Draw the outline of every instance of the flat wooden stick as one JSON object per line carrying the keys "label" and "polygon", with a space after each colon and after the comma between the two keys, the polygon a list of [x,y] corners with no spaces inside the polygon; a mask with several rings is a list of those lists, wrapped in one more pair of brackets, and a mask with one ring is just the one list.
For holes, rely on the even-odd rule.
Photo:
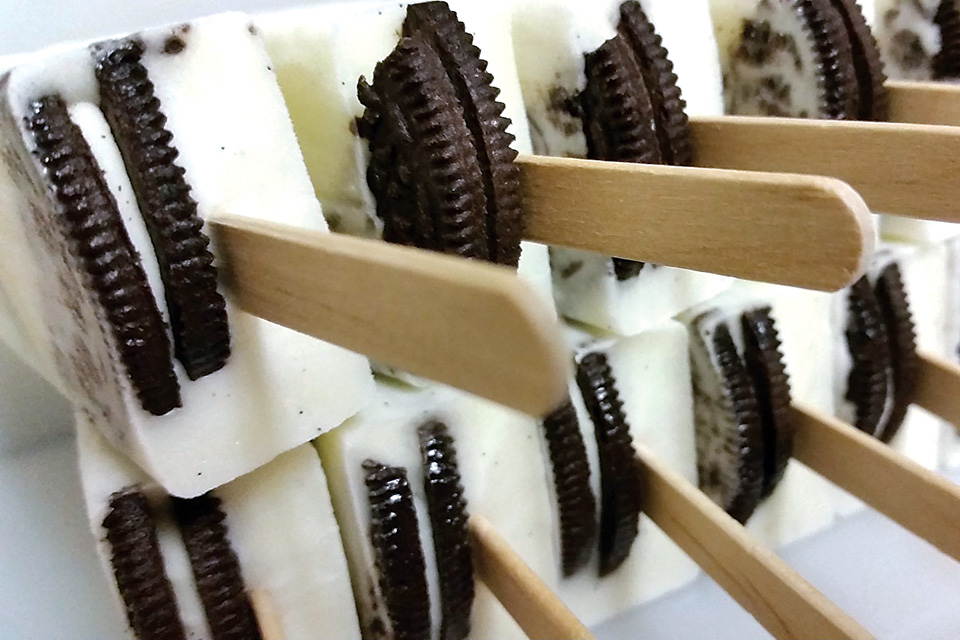
{"label": "flat wooden stick", "polygon": [[357,352],[418,375],[436,380],[534,415],[545,415],[566,397],[569,355],[549,303],[508,269],[380,242],[279,225],[243,217],[220,215],[208,220],[221,262],[224,282],[237,304],[249,313]]}
{"label": "flat wooden stick", "polygon": [[793,410],[796,427],[794,457],[826,478],[849,492],[954,558],[960,561],[960,487],[904,457],[888,446],[845,423],[795,404]]}
{"label": "flat wooden stick", "polygon": [[691,120],[698,165],[703,166],[748,170],[760,170],[831,176],[846,181],[861,194],[873,212],[960,223],[960,181],[956,180],[960,166],[960,128],[926,125],[755,117],[700,117]]}
{"label": "flat wooden stick", "polygon": [[889,99],[890,112],[889,119],[894,122],[937,125],[960,126],[960,85],[946,82],[924,82],[888,81],[885,85]]}
{"label": "flat wooden stick", "polygon": [[489,522],[481,516],[474,515],[470,517],[469,526],[474,552],[474,560],[479,578],[484,582],[531,640],[589,640],[595,638],[590,632],[524,562],[500,536]]}
{"label": "flat wooden stick", "polygon": [[251,590],[248,595],[257,620],[261,635],[264,640],[287,640],[277,612],[272,599],[266,590]]}
{"label": "flat wooden stick", "polygon": [[812,289],[837,290],[857,279],[874,245],[873,224],[864,201],[848,186],[836,180],[821,177],[617,163],[523,155],[519,157],[528,239],[641,261]]}
{"label": "flat wooden stick", "polygon": [[771,551],[761,545],[739,524],[689,482],[668,468],[642,446],[637,446],[639,472],[641,476],[643,509],[647,515],[770,633],[777,638],[872,638],[871,634],[825,597]]}
{"label": "flat wooden stick", "polygon": [[929,411],[960,430],[960,366],[928,353],[920,353],[920,368],[918,372],[918,384],[914,398],[914,403]]}

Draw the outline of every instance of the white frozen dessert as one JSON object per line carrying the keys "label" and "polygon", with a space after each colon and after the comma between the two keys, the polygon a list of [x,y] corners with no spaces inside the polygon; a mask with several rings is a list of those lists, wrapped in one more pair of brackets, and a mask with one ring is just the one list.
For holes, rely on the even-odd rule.
{"label": "white frozen dessert", "polygon": [[[718,115],[722,113],[721,77],[706,2],[686,2],[683,6],[671,0],[648,0],[640,3],[609,0],[588,3],[565,0],[538,0],[514,3],[513,36],[521,85],[535,152],[544,155],[677,164],[689,163],[691,148],[687,137],[685,112],[694,115]],[[717,276],[615,259],[577,250],[551,247],[551,260],[558,311],[569,318],[624,335],[634,335],[719,292],[730,280]],[[639,58],[658,89],[649,93],[648,121],[630,122],[644,130],[648,144],[639,149],[632,131],[595,101],[604,101],[604,90],[614,91],[604,75],[619,64],[634,65]],[[606,62],[609,55],[624,56],[626,61]],[[633,36],[619,35],[618,24],[627,32]],[[620,16],[623,9],[632,17]],[[634,54],[624,53],[634,46]]]}
{"label": "white frozen dessert", "polygon": [[214,260],[202,231],[202,219],[221,211],[318,230],[326,228],[264,48],[246,16],[227,14],[28,60],[2,79],[3,163],[0,173],[0,228],[6,248],[0,257],[0,276],[8,310],[15,311],[22,354],[78,407],[95,417],[108,438],[172,494],[191,498],[228,481],[344,422],[368,399],[373,384],[366,358],[243,313],[218,291]]}
{"label": "white frozen dessert", "polygon": [[[514,52],[506,30],[509,19],[504,3],[453,2],[449,3],[382,2],[317,6],[263,15],[256,21],[265,38],[317,194],[332,230],[416,245],[515,266],[520,227],[506,228],[520,212],[515,182],[502,178],[507,143],[518,153],[531,153],[530,140],[514,64]],[[437,226],[452,225],[455,237],[429,237],[407,227],[409,210],[436,177],[425,168],[434,161],[418,159],[421,152],[446,159],[444,180],[459,180],[457,219],[436,219]],[[382,103],[408,104],[396,96],[402,83],[408,93],[439,86],[437,99],[424,110],[455,132],[438,142],[411,123],[417,116],[382,112]],[[546,247],[524,242],[518,272],[548,299],[552,298]],[[471,245],[465,211],[482,208],[490,233]],[[395,118],[408,117],[409,137],[397,144],[389,129]],[[424,207],[422,215],[443,217],[446,213],[442,193]],[[389,184],[372,191],[373,173]],[[412,67],[428,75],[404,76]],[[478,178],[484,193],[473,194]],[[369,88],[358,92],[361,77]],[[491,245],[477,253],[475,244]],[[405,198],[409,207],[396,202]]]}
{"label": "white frozen dessert", "polygon": [[77,414],[81,475],[90,523],[103,564],[135,638],[259,637],[248,593],[261,592],[288,639],[361,638],[345,558],[320,459],[309,444],[284,453],[268,465],[198,498],[182,499],[169,496],[157,484],[108,445],[88,418]]}
{"label": "white frozen dessert", "polygon": [[[521,638],[525,635],[488,590],[474,584],[466,537],[463,498],[467,513],[486,515],[501,536],[549,585],[560,571],[556,516],[540,427],[531,417],[435,384],[421,389],[386,380],[378,381],[374,403],[340,428],[317,439],[344,541],[365,636],[438,637],[440,630],[470,629],[470,637]],[[440,454],[427,454],[428,443],[441,443]],[[463,490],[442,492],[444,486],[450,489],[458,476]]]}
{"label": "white frozen dessert", "polygon": [[[832,334],[832,295],[827,293],[767,284],[737,281],[731,289],[707,304],[734,309],[768,306],[780,341],[780,349],[789,383],[791,400],[830,415],[835,412],[834,375],[830,341],[823,338]],[[747,522],[747,529],[768,547],[777,548],[808,536],[829,526],[834,520],[834,486],[798,461],[792,460],[772,493],[762,502]]]}
{"label": "white frozen dessert", "polygon": [[632,465],[625,470],[619,466],[618,449],[625,458],[633,459],[633,443],[641,444],[690,483],[697,484],[688,340],[684,326],[670,320],[634,337],[619,337],[588,332],[581,328],[570,328],[568,335],[574,347],[578,366],[578,390],[572,394],[593,470],[591,476],[600,506],[600,543],[583,571],[562,579],[553,587],[567,605],[588,625],[594,625],[689,583],[697,574],[698,568],[648,517],[624,508],[623,492],[637,491]]}

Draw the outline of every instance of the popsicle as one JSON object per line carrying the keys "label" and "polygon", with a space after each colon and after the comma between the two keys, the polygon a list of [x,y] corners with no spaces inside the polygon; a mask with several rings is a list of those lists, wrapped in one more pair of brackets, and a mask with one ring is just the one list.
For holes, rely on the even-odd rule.
{"label": "popsicle", "polygon": [[[317,231],[325,227],[263,46],[246,16],[228,14],[35,58],[15,68],[2,80],[3,170],[0,174],[0,223],[6,246],[0,264],[8,311],[14,311],[31,362],[80,408],[95,416],[106,436],[171,493],[186,497],[199,495],[340,424],[364,404],[373,386],[365,358],[254,317],[234,307],[218,287],[213,257],[203,230],[203,218],[218,212],[269,219]],[[242,69],[244,82],[232,80]]]}
{"label": "popsicle", "polygon": [[[685,11],[683,19],[665,2],[586,2],[542,1],[514,3],[513,36],[519,77],[536,153],[547,155],[681,165],[690,163],[692,151],[685,114],[722,114],[720,73],[707,12]],[[558,310],[566,317],[624,335],[634,335],[719,292],[730,283],[726,278],[595,255],[589,252],[553,247],[550,254]],[[621,56],[633,46],[649,87],[644,92],[651,125],[617,120],[615,93],[615,83],[624,79],[603,74],[615,73],[611,56]]]}
{"label": "popsicle", "polygon": [[265,467],[192,500],[172,497],[107,443],[89,416],[77,413],[81,476],[92,530],[104,566],[135,638],[261,637],[250,593],[264,594],[286,638],[361,638],[351,591],[347,565],[319,457],[311,446],[305,445],[284,453]]}

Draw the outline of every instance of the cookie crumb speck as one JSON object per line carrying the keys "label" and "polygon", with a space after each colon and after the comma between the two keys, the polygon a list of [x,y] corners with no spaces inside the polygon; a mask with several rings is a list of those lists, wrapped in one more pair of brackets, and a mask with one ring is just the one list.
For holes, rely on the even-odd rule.
{"label": "cookie crumb speck", "polygon": [[175,55],[181,53],[186,48],[186,44],[181,37],[174,35],[165,40],[163,48],[163,53],[170,55]]}

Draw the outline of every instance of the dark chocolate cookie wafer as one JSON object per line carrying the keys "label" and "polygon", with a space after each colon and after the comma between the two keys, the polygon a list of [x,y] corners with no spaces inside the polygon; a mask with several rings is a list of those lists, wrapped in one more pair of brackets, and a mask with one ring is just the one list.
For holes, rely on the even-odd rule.
{"label": "dark chocolate cookie wafer", "polygon": [[572,575],[588,562],[597,532],[596,509],[596,498],[590,484],[590,466],[576,410],[569,399],[559,407],[546,416],[542,422],[550,457],[559,514],[562,569],[566,577]]}
{"label": "dark chocolate cookie wafer", "polygon": [[96,74],[100,87],[101,108],[110,126],[122,156],[142,215],[151,238],[160,268],[174,339],[175,354],[191,379],[195,380],[218,370],[224,366],[230,354],[230,340],[225,301],[217,288],[217,275],[208,239],[202,229],[203,223],[184,177],[184,170],[175,162],[178,155],[152,84],[142,63],[143,45],[137,40],[125,40],[99,45],[95,53],[97,59]]}
{"label": "dark chocolate cookie wafer", "polygon": [[367,109],[358,123],[358,133],[369,141],[372,155],[368,173],[368,183],[377,201],[377,214],[384,222],[384,240],[472,258],[488,259],[486,208],[482,173],[466,120],[454,88],[436,51],[418,39],[403,38],[393,52],[376,66],[372,86],[361,77],[358,88],[360,100]]}
{"label": "dark chocolate cookie wafer", "polygon": [[852,364],[847,383],[846,399],[855,406],[855,427],[871,435],[879,435],[883,429],[891,380],[891,368],[889,342],[884,321],[876,295],[867,278],[863,277],[850,287],[848,298],[847,321],[845,333]]}
{"label": "dark chocolate cookie wafer", "polygon": [[453,438],[445,425],[437,421],[430,421],[419,428],[420,445],[423,461],[425,490],[438,571],[441,611],[440,640],[461,640],[469,634],[471,610],[474,598],[474,576],[467,522],[468,518],[466,501],[458,467],[456,450]]}
{"label": "dark chocolate cookie wafer", "polygon": [[577,368],[577,382],[587,409],[595,428],[600,464],[601,490],[600,534],[599,538],[600,558],[600,576],[607,575],[619,567],[626,559],[639,530],[640,498],[640,485],[632,438],[613,375],[606,357],[602,352],[591,352],[582,357]]}
{"label": "dark chocolate cookie wafer", "polygon": [[192,499],[171,498],[173,515],[181,534],[192,569],[197,590],[213,637],[219,640],[261,640],[259,626],[246,591],[238,559],[229,542],[225,515],[220,507],[220,500],[211,493]]}
{"label": "dark chocolate cookie wafer", "polygon": [[878,45],[864,17],[861,9],[855,0],[832,0],[833,5],[839,13],[844,23],[850,42],[856,76],[859,86],[859,102],[857,119],[863,120],[884,121],[888,119],[888,99],[884,85],[886,81]]}
{"label": "dark chocolate cookie wafer", "polygon": [[935,22],[939,27],[941,39],[940,49],[933,59],[933,71],[935,79],[960,79],[960,0],[943,0],[939,6],[935,18]]}
{"label": "dark chocolate cookie wafer", "polygon": [[174,591],[167,575],[157,535],[156,520],[147,498],[135,486],[111,495],[108,512],[102,523],[110,549],[110,561],[118,590],[125,607],[128,622],[137,640],[186,640],[186,635],[180,616]]}
{"label": "dark chocolate cookie wafer", "polygon": [[[654,124],[655,118],[653,104],[645,82],[641,65],[624,37],[618,34],[595,51],[585,56],[586,85],[580,97],[583,116],[583,124],[590,159],[657,164],[662,162],[659,139]],[[621,282],[638,276],[644,265],[640,262],[613,258],[614,273]]]}
{"label": "dark chocolate cookie wafer", "polygon": [[[700,488],[715,500],[732,517],[742,523],[746,522],[759,504],[763,493],[765,474],[764,433],[754,387],[727,325],[720,322],[716,327],[708,347],[715,355],[722,397],[719,404],[710,408],[717,413],[710,421],[697,421],[698,475]],[[697,389],[695,376],[694,393],[701,397],[701,402],[706,402],[704,391]]]}
{"label": "dark chocolate cookie wafer", "polygon": [[511,121],[503,116],[504,104],[498,101],[499,90],[493,84],[494,78],[487,70],[487,62],[481,58],[481,52],[473,43],[473,37],[445,2],[427,2],[410,6],[403,27],[403,36],[420,38],[437,52],[456,93],[475,147],[482,174],[487,207],[486,224],[490,261],[516,267],[520,256],[520,243],[524,229],[519,189],[519,170],[514,161],[518,153],[510,147],[516,138],[506,130]]}
{"label": "dark chocolate cookie wafer", "polygon": [[418,521],[405,468],[392,467],[368,460],[363,465],[370,504],[371,526],[371,539],[376,556],[379,587],[390,623],[391,637],[397,640],[421,640],[431,637],[430,603],[423,550],[420,542]]}
{"label": "dark chocolate cookie wafer", "polygon": [[81,131],[70,119],[65,102],[56,94],[36,100],[26,123],[36,145],[36,154],[53,195],[58,213],[73,252],[80,261],[87,282],[95,294],[114,339],[123,365],[143,409],[155,415],[162,415],[181,405],[179,386],[173,367],[170,344],[166,329],[137,253],[126,231],[115,200]]}
{"label": "dark chocolate cookie wafer", "polygon": [[877,301],[884,321],[889,342],[893,381],[893,407],[879,437],[883,442],[890,442],[898,431],[914,398],[919,376],[919,357],[917,351],[916,332],[906,292],[899,267],[895,262],[883,269],[877,278],[874,287]]}
{"label": "dark chocolate cookie wafer", "polygon": [[618,31],[630,46],[639,64],[652,104],[662,160],[667,165],[691,165],[693,161],[693,147],[688,118],[685,110],[686,106],[677,83],[678,79],[667,51],[662,45],[662,39],[657,33],[638,2],[631,0],[621,5]]}
{"label": "dark chocolate cookie wafer", "polygon": [[790,408],[790,389],[781,351],[781,343],[773,320],[770,315],[770,308],[762,308],[746,312],[741,319],[744,341],[744,362],[755,391],[763,432],[764,477],[762,497],[769,496],[782,478],[793,452],[794,425]]}

